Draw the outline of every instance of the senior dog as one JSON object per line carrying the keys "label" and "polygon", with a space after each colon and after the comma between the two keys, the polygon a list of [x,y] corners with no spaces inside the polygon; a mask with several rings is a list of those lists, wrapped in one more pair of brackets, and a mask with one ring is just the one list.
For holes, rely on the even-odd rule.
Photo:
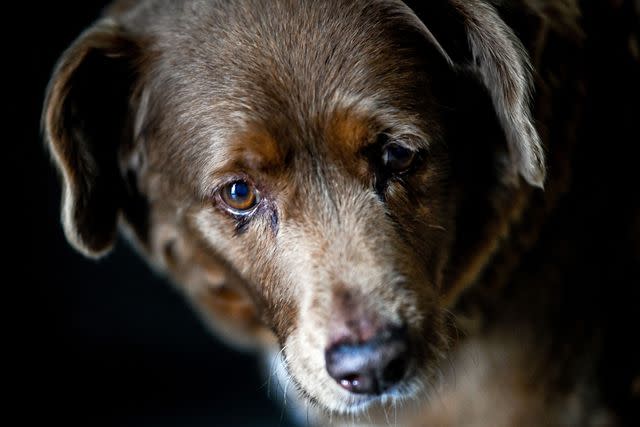
{"label": "senior dog", "polygon": [[[44,135],[64,182],[62,220],[69,243],[89,257],[107,254],[121,229],[156,270],[167,273],[216,332],[235,344],[270,354],[297,412],[319,425],[331,423],[425,425],[617,425],[630,421],[639,402],[638,354],[628,343],[640,324],[631,312],[638,282],[638,183],[628,147],[638,76],[638,37],[632,30],[636,15],[630,2],[591,2],[583,11],[575,0],[435,0],[406,5],[398,0],[146,1],[118,1],[62,55],[49,85],[43,116]],[[611,30],[597,34],[597,29],[608,22]]]}

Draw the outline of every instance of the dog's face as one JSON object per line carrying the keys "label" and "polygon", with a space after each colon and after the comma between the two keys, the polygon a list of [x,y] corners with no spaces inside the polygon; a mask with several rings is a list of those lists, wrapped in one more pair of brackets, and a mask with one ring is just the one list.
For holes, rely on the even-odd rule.
{"label": "dog's face", "polygon": [[47,138],[65,179],[64,224],[69,240],[87,254],[100,254],[111,245],[119,216],[143,254],[159,268],[168,271],[219,331],[245,342],[277,343],[291,379],[305,396],[332,412],[352,412],[388,397],[404,398],[416,393],[431,375],[448,342],[443,313],[461,286],[457,267],[478,263],[459,235],[482,241],[478,228],[491,217],[491,201],[469,213],[468,206],[488,198],[493,187],[504,189],[515,171],[539,186],[543,173],[538,142],[527,107],[525,60],[511,34],[487,3],[442,2],[431,13],[454,14],[461,23],[444,44],[404,5],[395,1],[351,2],[174,2],[149,1],[114,13],[84,34],[63,57],[50,86],[44,119]]}

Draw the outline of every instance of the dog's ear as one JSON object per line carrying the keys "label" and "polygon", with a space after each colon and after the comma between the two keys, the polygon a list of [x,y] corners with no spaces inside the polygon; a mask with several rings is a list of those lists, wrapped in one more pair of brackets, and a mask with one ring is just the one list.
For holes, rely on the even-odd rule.
{"label": "dog's ear", "polygon": [[493,6],[487,0],[431,0],[427,2],[415,2],[414,10],[424,24],[423,30],[452,67],[458,70],[471,72],[479,78],[490,94],[498,118],[506,136],[510,157],[510,178],[517,178],[518,173],[531,185],[542,187],[545,179],[545,169],[543,148],[538,134],[534,126],[530,106],[530,92],[532,84],[531,69],[527,52],[513,31],[504,21]]}
{"label": "dog's ear", "polygon": [[88,256],[98,256],[108,251],[114,242],[124,189],[124,183],[118,162],[119,149],[131,138],[129,119],[130,95],[136,80],[136,65],[141,47],[112,21],[106,19],[100,21],[80,36],[62,56],[55,69],[47,90],[42,120],[43,132],[48,146],[63,177],[63,191],[62,220],[66,237],[73,246]]}

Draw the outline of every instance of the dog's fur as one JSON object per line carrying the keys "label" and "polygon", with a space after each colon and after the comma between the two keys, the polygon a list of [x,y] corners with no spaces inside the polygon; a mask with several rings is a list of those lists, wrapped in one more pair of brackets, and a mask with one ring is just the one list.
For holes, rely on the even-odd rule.
{"label": "dog's fur", "polygon": [[[154,267],[169,274],[215,331],[237,344],[274,352],[300,409],[312,404],[317,424],[346,419],[367,424],[387,423],[390,417],[405,425],[596,425],[625,423],[639,404],[638,354],[623,344],[639,324],[628,308],[638,282],[638,193],[624,137],[632,138],[630,122],[638,76],[638,36],[631,31],[637,15],[630,2],[599,3],[583,10],[574,0],[436,0],[406,5],[397,0],[258,1],[144,1],[118,1],[67,50],[56,68],[48,90],[43,118],[44,133],[65,182],[62,218],[68,241],[84,254],[97,258],[111,249],[119,225]],[[407,326],[412,345],[412,373],[404,382],[377,399],[344,391],[325,371],[324,350],[337,330],[362,318]],[[262,194],[261,202],[251,220],[233,218],[223,208],[218,191],[233,179],[251,180]],[[380,162],[382,145],[390,141],[406,145],[418,153],[410,171],[392,176]],[[595,30],[606,23],[615,29],[597,35]]]}

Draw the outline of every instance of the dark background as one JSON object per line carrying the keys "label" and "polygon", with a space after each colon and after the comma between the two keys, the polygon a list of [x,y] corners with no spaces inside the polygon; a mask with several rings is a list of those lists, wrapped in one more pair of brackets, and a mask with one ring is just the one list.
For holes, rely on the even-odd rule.
{"label": "dark background", "polygon": [[96,426],[287,426],[288,422],[278,405],[267,398],[266,381],[257,358],[234,351],[211,336],[166,280],[153,274],[124,241],[119,242],[113,254],[97,262],[83,258],[66,243],[59,220],[60,188],[56,173],[44,149],[39,126],[40,115],[46,86],[56,60],[67,46],[98,17],[106,1],[26,3],[6,13],[4,26],[11,34],[7,44],[18,48],[17,61],[9,58],[14,76],[5,88],[18,93],[7,126],[12,154],[4,161],[18,169],[6,185],[12,189],[19,184],[16,205],[20,207],[9,231],[18,237],[10,248],[9,270],[18,269],[8,283],[16,283],[20,297],[3,299],[10,313],[6,326],[17,338],[9,351],[18,360],[6,366],[5,377],[15,377],[15,382],[5,382],[5,390],[20,403],[16,408],[23,425],[44,421],[49,424]]}
{"label": "dark background", "polygon": [[[8,353],[10,362],[3,363],[2,390],[18,403],[12,409],[18,413],[19,425],[110,426],[288,426],[288,421],[279,406],[267,398],[266,380],[255,357],[232,350],[209,334],[181,298],[164,279],[153,274],[125,242],[119,242],[113,254],[97,262],[83,258],[66,244],[59,221],[60,185],[42,142],[39,122],[45,88],[58,56],[97,17],[107,1],[88,0],[76,2],[23,2],[4,11],[3,69],[11,71],[11,78],[3,81],[5,91],[18,95],[8,103],[12,113],[5,115],[3,164],[11,173],[4,181],[5,189],[18,191],[3,198],[4,212],[16,217],[4,223],[9,242],[3,239],[3,261],[8,268],[1,290],[18,291],[1,294],[5,329],[13,340],[2,339],[3,359]],[[637,176],[638,145],[636,128],[638,116],[628,118],[629,131],[597,122],[592,147],[606,147],[616,141],[626,146],[625,158],[618,159],[615,150],[603,150],[604,160],[634,168],[633,174],[621,168],[620,177]],[[593,63],[593,73],[611,77],[612,87],[601,88],[599,111],[620,105],[614,90],[619,70],[600,70],[604,65]],[[630,327],[631,322],[620,322],[617,344],[626,347],[625,358],[632,362],[632,348],[638,345],[638,331]],[[638,298],[617,297],[630,309],[620,318],[637,319]],[[616,199],[615,189],[605,189],[611,193],[601,203]],[[618,123],[618,119],[604,113],[605,122]],[[602,28],[600,35],[615,32],[610,28]],[[616,224],[597,223],[600,229]],[[612,357],[611,366],[621,361]],[[627,189],[634,183],[625,180]]]}

